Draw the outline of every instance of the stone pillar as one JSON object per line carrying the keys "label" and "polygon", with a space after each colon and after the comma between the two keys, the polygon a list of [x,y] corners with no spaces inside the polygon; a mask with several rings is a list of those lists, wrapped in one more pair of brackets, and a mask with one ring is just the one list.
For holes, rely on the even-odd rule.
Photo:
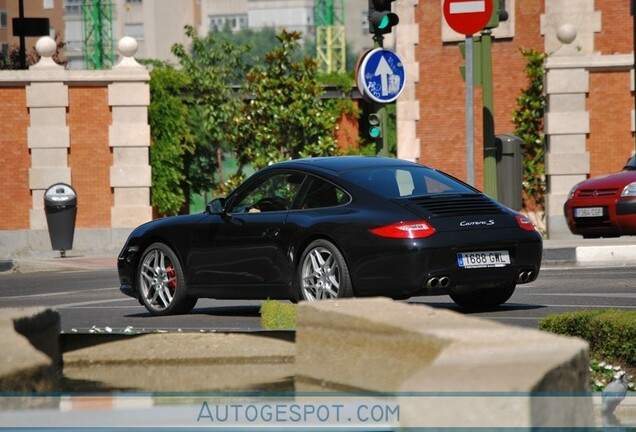
{"label": "stone pillar", "polygon": [[586,136],[590,129],[590,119],[586,107],[586,95],[589,90],[589,71],[578,61],[568,62],[566,59],[584,57],[594,52],[594,33],[601,30],[600,12],[594,11],[594,0],[546,0],[545,13],[541,18],[541,30],[545,37],[545,52],[552,53],[546,62],[545,87],[547,102],[545,117],[547,190],[545,214],[548,236],[552,240],[571,236],[563,213],[563,205],[571,188],[580,181],[585,179],[590,171],[590,161],[589,154],[586,150]]}
{"label": "stone pillar", "polygon": [[139,45],[133,38],[125,37],[117,44],[122,57],[118,64],[113,67],[113,81],[109,86],[109,104],[112,108],[112,124],[109,130],[109,142],[113,152],[113,165],[110,172],[110,184],[114,191],[114,206],[111,210],[111,227],[116,228],[134,227],[152,219],[152,208],[150,204],[151,170],[149,159],[150,135],[150,128],[148,124],[147,111],[150,102],[149,79],[148,70],[133,59]]}
{"label": "stone pillar", "polygon": [[419,41],[419,28],[415,18],[415,9],[420,0],[403,0],[394,4],[395,10],[400,19],[400,23],[396,28],[396,51],[405,64],[406,82],[403,92],[397,100],[396,104],[397,116],[397,154],[398,158],[416,162],[420,156],[420,141],[417,137],[416,127],[420,117],[419,101],[416,94],[416,85],[419,80],[419,63],[416,57],[415,48]]}
{"label": "stone pillar", "polygon": [[37,64],[30,67],[29,75],[31,82],[27,84],[26,89],[27,107],[30,114],[30,125],[27,132],[28,147],[31,151],[31,167],[29,171],[29,187],[32,192],[32,206],[30,212],[30,229],[35,230],[41,230],[48,229],[44,210],[44,193],[47,188],[56,183],[61,182],[71,184],[71,170],[68,164],[68,150],[70,146],[70,135],[69,128],[66,124],[66,110],[69,103],[68,88],[64,81],[64,68],[53,61],[52,57],[56,51],[56,43],[51,37],[42,37],[36,44],[36,49],[42,58]]}

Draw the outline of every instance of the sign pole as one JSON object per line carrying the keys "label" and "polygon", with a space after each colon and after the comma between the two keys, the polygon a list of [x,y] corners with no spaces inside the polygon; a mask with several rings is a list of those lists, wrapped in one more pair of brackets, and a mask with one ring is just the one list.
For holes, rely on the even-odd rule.
{"label": "sign pole", "polygon": [[[385,104],[381,104],[376,102],[374,105],[375,110],[380,120],[380,125],[381,135],[376,140],[376,153],[378,156],[389,157],[387,129],[387,112]],[[373,39],[374,41],[374,48],[383,48],[384,36],[381,34],[376,34]]]}
{"label": "sign pole", "polygon": [[474,47],[472,35],[467,35],[465,39],[465,81],[466,93],[465,97],[466,109],[465,117],[466,121],[466,157],[467,183],[473,186],[475,185],[474,170],[475,161],[474,154]]}
{"label": "sign pole", "polygon": [[19,36],[19,53],[20,69],[26,69],[26,62],[25,29],[24,4],[23,0],[19,0],[19,16],[21,32]]}
{"label": "sign pole", "polygon": [[484,29],[481,33],[481,54],[483,106],[483,131],[484,153],[484,192],[494,199],[498,199],[498,191],[496,167],[496,161],[497,151],[495,142],[494,107],[493,87],[492,80],[491,37],[491,29]]}
{"label": "sign pole", "polygon": [[466,155],[467,183],[474,186],[475,180],[474,176],[475,168],[474,143],[474,98],[475,74],[474,43],[473,34],[480,32],[490,21],[493,10],[493,0],[444,0],[443,7],[443,14],[446,21],[453,30],[466,36],[465,41],[465,76],[466,98]]}

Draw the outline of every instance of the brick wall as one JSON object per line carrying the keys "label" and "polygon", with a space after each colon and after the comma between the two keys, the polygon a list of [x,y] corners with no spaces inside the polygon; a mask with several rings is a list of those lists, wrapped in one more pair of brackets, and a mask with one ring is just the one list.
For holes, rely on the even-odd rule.
{"label": "brick wall", "polygon": [[[631,111],[634,106],[633,94],[630,90],[630,73],[625,71],[617,72],[590,72],[590,89],[587,102],[590,113],[590,133],[587,140],[587,149],[590,153],[590,177],[611,173],[619,171],[634,150],[634,138],[631,132]],[[630,3],[612,0],[596,0],[595,7],[602,12],[602,32],[595,34],[595,50],[603,54],[629,54],[633,52],[632,25],[633,19],[630,15]]]}
{"label": "brick wall", "polygon": [[72,183],[78,194],[78,211],[76,224],[77,228],[106,228],[111,226],[111,208],[114,202],[113,195],[110,185],[110,166],[114,163],[109,143],[108,128],[111,122],[111,115],[108,103],[108,89],[104,87],[69,87],[69,99],[68,120],[71,140],[69,158],[69,163],[72,168]]}
{"label": "brick wall", "polygon": [[632,36],[633,34],[632,26],[633,18],[630,14],[630,1],[606,0],[595,0],[595,9],[601,11],[602,31],[595,35],[595,50],[605,54],[613,54],[617,53],[626,54],[632,53],[634,48]]}
{"label": "brick wall", "polygon": [[590,90],[588,96],[588,108],[590,112],[590,131],[587,141],[587,149],[590,154],[590,177],[620,171],[626,161],[631,155],[634,148],[634,140],[630,130],[631,124],[630,113],[634,103],[630,90],[630,72],[598,72],[590,74]]}
{"label": "brick wall", "polygon": [[2,188],[2,194],[5,205],[0,207],[0,230],[17,230],[29,228],[29,210],[31,206],[31,195],[29,187],[28,172],[30,165],[30,156],[27,144],[27,128],[29,124],[29,114],[25,105],[26,95],[25,88],[0,87],[0,116],[3,126],[0,132],[0,159],[2,163],[2,169],[0,169],[0,184]]}
{"label": "brick wall", "polygon": [[[420,163],[438,168],[462,179],[466,178],[465,97],[465,85],[459,72],[459,66],[464,63],[456,43],[441,43],[441,6],[439,1],[420,1],[416,9],[416,19],[419,23],[420,39],[416,55],[420,64],[420,81],[416,92],[421,105],[421,114],[417,132],[421,142],[421,154]],[[510,133],[515,129],[512,123],[512,113],[516,106],[516,99],[527,82],[524,73],[525,63],[519,51],[521,47],[543,50],[543,39],[540,34],[540,16],[543,12],[543,2],[535,0],[517,0],[515,38],[495,40],[493,44],[493,83],[495,118],[495,130],[497,134]],[[475,178],[477,187],[483,189],[483,166],[482,111],[481,87],[475,90]]]}

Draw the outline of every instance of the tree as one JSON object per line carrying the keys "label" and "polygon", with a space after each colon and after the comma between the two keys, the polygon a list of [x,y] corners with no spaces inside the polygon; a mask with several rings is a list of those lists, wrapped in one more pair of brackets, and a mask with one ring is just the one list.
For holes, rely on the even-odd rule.
{"label": "tree", "polygon": [[194,137],[188,123],[189,117],[189,111],[180,95],[190,84],[189,77],[168,65],[156,65],[152,71],[150,84],[151,102],[148,113],[152,139],[153,143],[150,152],[150,159],[152,168],[152,194],[151,201],[160,215],[174,215],[183,212],[187,213],[189,198],[187,193],[189,189],[185,172],[185,160],[195,152]]}
{"label": "tree", "polygon": [[516,128],[514,134],[522,139],[524,152],[523,173],[523,180],[524,190],[528,198],[530,198],[539,209],[544,208],[545,180],[544,158],[545,154],[543,128],[544,109],[546,104],[543,89],[544,60],[548,56],[533,49],[522,49],[521,53],[526,61],[525,73],[528,80],[528,85],[517,99],[517,108],[513,114],[513,122]]}
{"label": "tree", "polygon": [[317,78],[317,63],[315,59],[306,56],[302,61],[293,61],[293,55],[299,45],[300,33],[283,31],[277,37],[279,44],[274,50],[265,56],[265,65],[254,65],[247,74],[247,82],[242,91],[248,99],[234,117],[235,127],[232,139],[239,161],[252,164],[256,170],[271,163],[283,160],[304,157],[335,155],[339,152],[334,134],[337,127],[337,122],[342,113],[320,97],[324,90]]}
{"label": "tree", "polygon": [[[0,54],[0,70],[16,70],[20,69],[20,53],[19,46],[11,45],[6,56]],[[62,66],[66,66],[68,63],[68,59],[63,56],[63,50],[66,45],[65,41],[62,41],[60,32],[56,32],[55,37],[56,45],[57,43],[56,52],[52,58],[56,63]],[[33,47],[32,49],[26,52],[26,64],[27,68],[32,65],[37,64],[41,57]]]}
{"label": "tree", "polygon": [[200,38],[193,27],[185,26],[185,33],[191,39],[190,52],[181,44],[174,44],[172,51],[178,59],[183,72],[191,80],[183,94],[186,103],[189,107],[189,120],[195,135],[195,146],[193,154],[186,159],[187,176],[192,190],[199,193],[213,188],[218,183],[215,178],[222,161],[223,154],[229,150],[229,139],[234,124],[233,119],[242,101],[234,95],[233,87],[241,84],[244,80],[245,69],[242,58],[249,47],[239,46],[210,34],[204,38]]}

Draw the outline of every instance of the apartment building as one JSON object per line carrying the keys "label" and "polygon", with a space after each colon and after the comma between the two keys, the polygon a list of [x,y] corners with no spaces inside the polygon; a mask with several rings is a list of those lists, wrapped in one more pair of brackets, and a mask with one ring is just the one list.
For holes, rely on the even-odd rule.
{"label": "apartment building", "polygon": [[[64,40],[64,15],[63,4],[64,0],[26,0],[22,1],[25,18],[48,18],[50,27],[50,36],[55,37],[56,32],[59,32]],[[19,37],[13,35],[13,19],[19,17],[19,6],[21,2],[17,0],[0,0],[0,51],[4,56],[9,52],[10,47],[19,47]],[[32,37],[27,37],[25,41],[25,46],[28,51],[33,49],[38,38]]]}

